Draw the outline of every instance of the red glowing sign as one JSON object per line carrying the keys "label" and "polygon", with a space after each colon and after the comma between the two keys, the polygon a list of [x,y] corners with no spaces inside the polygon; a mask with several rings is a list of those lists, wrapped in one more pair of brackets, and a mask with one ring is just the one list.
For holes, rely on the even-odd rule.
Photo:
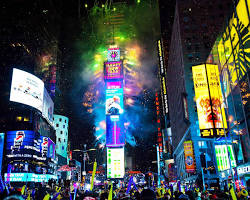
{"label": "red glowing sign", "polygon": [[122,62],[120,61],[116,61],[118,62],[105,62],[104,65],[104,79],[106,80],[121,79],[123,78],[122,67]]}

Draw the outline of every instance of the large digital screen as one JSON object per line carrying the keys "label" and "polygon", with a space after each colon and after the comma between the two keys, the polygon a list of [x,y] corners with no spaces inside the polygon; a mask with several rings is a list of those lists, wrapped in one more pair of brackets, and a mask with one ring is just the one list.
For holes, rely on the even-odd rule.
{"label": "large digital screen", "polygon": [[123,77],[123,72],[122,61],[116,61],[114,62],[105,62],[104,65],[104,78],[105,80],[122,79]]}
{"label": "large digital screen", "polygon": [[108,51],[108,56],[107,57],[108,61],[120,61],[120,52],[119,48],[109,48]]}
{"label": "large digital screen", "polygon": [[39,145],[40,143],[40,152],[42,157],[50,158],[55,159],[55,144],[50,138],[42,136],[40,136]]}
{"label": "large digital screen", "polygon": [[187,174],[188,173],[194,173],[195,171],[195,160],[194,156],[193,143],[190,139],[189,141],[185,141],[184,144],[183,142],[184,148],[185,164]]}
{"label": "large digital screen", "polygon": [[157,43],[158,51],[159,61],[160,75],[165,76],[165,72],[164,59],[162,44],[161,40],[158,40]]}
{"label": "large digital screen", "polygon": [[4,135],[4,133],[0,133],[0,174],[1,172],[2,166],[3,154],[4,140],[5,133]]}
{"label": "large digital screen", "polygon": [[115,147],[120,146],[124,146],[125,142],[124,125],[123,115],[107,115],[106,118],[106,146],[110,146]]}
{"label": "large digital screen", "polygon": [[43,101],[44,85],[43,81],[31,74],[21,70],[14,68],[13,71],[11,87],[10,96],[10,101],[12,101],[20,103],[31,106],[41,111],[42,112],[43,105]]}
{"label": "large digital screen", "polygon": [[225,111],[222,105],[222,96],[220,83],[219,76],[218,66],[210,64],[194,66],[192,68],[194,85],[197,110],[201,135],[201,137],[217,137],[225,135],[224,129],[227,129],[227,124],[226,120]]}
{"label": "large digital screen", "polygon": [[[215,145],[216,160],[217,160],[218,171],[222,171],[227,170],[231,167],[230,166],[228,154],[229,153],[231,161],[231,164],[232,168],[236,167],[236,162],[235,157],[233,151],[232,145]],[[227,150],[228,147],[228,152]]]}
{"label": "large digital screen", "polygon": [[46,174],[42,174],[26,173],[5,173],[4,176],[6,182],[48,182],[49,179],[57,179],[57,177],[56,175]]}
{"label": "large digital screen", "polygon": [[124,106],[123,97],[123,88],[120,88],[116,89],[106,89],[106,115],[118,115],[123,113]]}
{"label": "large digital screen", "polygon": [[123,178],[124,176],[125,171],[124,166],[124,148],[107,148],[107,178]]}
{"label": "large digital screen", "polygon": [[30,149],[34,146],[35,134],[33,131],[25,130],[20,130],[16,131],[11,131],[7,132],[6,141],[6,148],[7,150],[11,150],[12,152],[16,151],[20,151],[22,149]]}
{"label": "large digital screen", "polygon": [[42,115],[46,118],[46,119],[52,123],[53,123],[53,118],[54,108],[54,104],[49,94],[46,89],[45,87],[44,89],[43,105]]}

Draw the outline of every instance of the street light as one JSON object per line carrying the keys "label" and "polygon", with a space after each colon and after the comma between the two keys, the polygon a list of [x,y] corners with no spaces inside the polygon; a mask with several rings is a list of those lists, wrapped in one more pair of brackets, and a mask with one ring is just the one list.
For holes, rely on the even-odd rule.
{"label": "street light", "polygon": [[85,143],[84,145],[84,150],[76,149],[71,151],[78,152],[84,153],[83,154],[83,164],[84,162],[83,171],[83,175],[86,175],[86,166],[87,152],[89,151],[93,151],[98,150],[93,148],[91,149],[86,150],[88,149],[86,149],[87,145]]}

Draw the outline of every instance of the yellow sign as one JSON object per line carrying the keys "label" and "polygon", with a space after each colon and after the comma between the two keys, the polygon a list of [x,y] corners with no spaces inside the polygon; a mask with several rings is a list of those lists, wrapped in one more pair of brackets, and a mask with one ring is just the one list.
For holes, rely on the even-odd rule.
{"label": "yellow sign", "polygon": [[199,122],[199,126],[201,133],[201,137],[210,137],[221,136],[225,134],[223,129],[227,129],[227,124],[225,115],[225,111],[223,107],[222,100],[222,96],[220,84],[218,65],[204,64],[203,65],[193,66],[192,68],[194,85],[198,116]]}

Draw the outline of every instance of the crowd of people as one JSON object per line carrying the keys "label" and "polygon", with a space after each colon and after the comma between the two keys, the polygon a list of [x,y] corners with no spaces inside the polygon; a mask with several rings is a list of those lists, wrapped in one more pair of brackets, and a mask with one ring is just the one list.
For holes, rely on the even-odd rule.
{"label": "crowd of people", "polygon": [[235,191],[231,183],[229,187],[224,190],[202,190],[196,186],[192,186],[188,188],[184,191],[177,187],[175,191],[171,185],[163,184],[158,187],[156,185],[152,186],[145,185],[143,186],[128,186],[129,183],[125,184],[117,184],[109,182],[108,184],[96,187],[94,187],[92,191],[80,187],[80,184],[67,182],[61,183],[56,183],[52,181],[46,184],[37,183],[35,184],[25,184],[21,187],[12,187],[10,186],[4,190],[1,194],[0,199],[9,200],[15,200],[19,199],[24,200],[153,200],[157,199],[162,200],[173,200],[177,199],[196,200],[202,200],[200,199],[208,200],[213,199],[230,200],[234,200],[249,199],[248,192],[245,188],[239,191]]}

